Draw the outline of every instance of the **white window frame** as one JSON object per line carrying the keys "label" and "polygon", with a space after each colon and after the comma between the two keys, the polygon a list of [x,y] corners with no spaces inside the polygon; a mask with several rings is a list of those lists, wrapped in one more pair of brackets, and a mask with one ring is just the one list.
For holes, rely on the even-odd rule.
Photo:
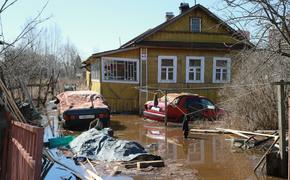
{"label": "white window frame", "polygon": [[[92,63],[91,66],[91,81],[98,82],[100,82],[100,74],[99,75],[99,79],[94,79],[93,74],[96,73],[98,73],[96,72],[93,71],[97,70],[92,67],[95,66],[99,65],[98,69],[99,67],[99,70],[101,69],[99,63],[100,62],[95,62],[97,63]],[[99,73],[101,72],[98,72]]]}
{"label": "white window frame", "polygon": [[[231,79],[231,58],[221,57],[214,57],[213,60],[213,83],[229,83]],[[222,60],[225,61],[223,60],[227,61],[227,66],[226,68],[228,73],[227,74],[227,79],[226,81],[222,80],[217,80],[216,77],[216,72],[217,66],[216,68],[216,63],[218,60]],[[222,71],[221,74],[221,79],[223,79],[222,76]]]}
{"label": "white window frame", "polygon": [[[126,58],[112,57],[102,57],[102,82],[120,83],[137,84],[139,83],[139,59]],[[105,64],[104,62],[108,60],[125,61],[129,61],[136,62],[136,81],[120,80],[107,80],[104,78],[105,76],[104,74]]]}
{"label": "white window frame", "polygon": [[[186,56],[186,83],[204,83],[204,65],[205,57],[199,56]],[[190,65],[189,61],[193,59],[196,60],[200,60],[201,64],[200,69],[200,80],[190,80],[189,78],[190,68],[189,63]],[[198,66],[194,67],[194,68],[195,78],[196,76],[196,67]]]}
{"label": "white window frame", "polygon": [[[201,31],[201,18],[195,17],[191,17],[190,20],[190,28],[191,32],[196,33],[202,32]],[[199,21],[199,31],[193,31],[192,24],[193,26],[192,20],[194,19],[198,19]]]}
{"label": "white window frame", "polygon": [[[158,56],[158,83],[176,83],[177,75],[177,56]],[[172,59],[173,61],[173,80],[162,80],[161,77],[161,63],[163,59]],[[168,77],[168,72],[167,75]]]}

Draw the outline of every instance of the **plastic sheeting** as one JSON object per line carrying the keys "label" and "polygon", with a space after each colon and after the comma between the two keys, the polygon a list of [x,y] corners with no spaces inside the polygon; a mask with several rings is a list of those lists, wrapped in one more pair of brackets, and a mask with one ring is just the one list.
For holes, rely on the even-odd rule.
{"label": "plastic sheeting", "polygon": [[60,111],[62,114],[65,110],[70,109],[74,109],[91,108],[92,106],[95,108],[108,108],[105,101],[104,100],[103,96],[92,91],[67,91],[57,95],[57,97],[60,102]]}
{"label": "plastic sheeting", "polygon": [[119,140],[109,136],[108,133],[108,128],[102,129],[104,130],[99,131],[93,128],[85,132],[84,132],[73,140],[70,144],[73,152],[77,154],[78,157],[86,157],[90,159],[104,161],[129,161],[137,158],[144,160],[154,160],[159,159],[161,157],[148,154],[142,146],[136,142],[124,140]]}

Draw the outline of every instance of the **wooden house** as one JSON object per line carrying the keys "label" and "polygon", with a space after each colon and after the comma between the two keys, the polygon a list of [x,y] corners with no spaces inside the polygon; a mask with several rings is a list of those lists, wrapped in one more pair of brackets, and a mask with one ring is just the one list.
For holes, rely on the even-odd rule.
{"label": "wooden house", "polygon": [[154,28],[146,31],[123,45],[119,48],[114,50],[96,53],[92,55],[84,62],[87,68],[87,85],[91,90],[99,92],[105,97],[112,108],[112,112],[137,112],[141,110],[145,101],[152,99],[153,92],[146,89],[164,89],[169,88],[178,90],[176,91],[190,92],[206,96],[213,100],[217,100],[217,92],[219,87],[224,83],[229,83],[231,80],[232,64],[234,60],[233,55],[241,50],[250,46],[247,39],[242,34],[235,30],[203,6],[198,4],[190,8],[187,3],[181,3],[180,8],[180,14],[176,16],[171,13],[166,13],[166,21]]}

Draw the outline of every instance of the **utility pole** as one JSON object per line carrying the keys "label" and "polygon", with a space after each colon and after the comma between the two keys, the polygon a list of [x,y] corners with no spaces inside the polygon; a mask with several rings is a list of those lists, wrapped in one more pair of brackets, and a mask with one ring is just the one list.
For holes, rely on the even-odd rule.
{"label": "utility pole", "polygon": [[168,111],[167,104],[168,104],[167,101],[167,92],[165,89],[165,115],[164,119],[165,127],[167,126],[167,109]]}
{"label": "utility pole", "polygon": [[277,85],[277,90],[278,110],[278,124],[279,140],[279,144],[281,163],[281,175],[285,177],[286,175],[287,177],[287,158],[286,145],[287,147],[286,140],[286,110],[285,99],[286,95],[285,90],[285,85],[290,85],[290,82],[286,82],[282,80],[279,82],[275,82],[271,84],[276,85]]}

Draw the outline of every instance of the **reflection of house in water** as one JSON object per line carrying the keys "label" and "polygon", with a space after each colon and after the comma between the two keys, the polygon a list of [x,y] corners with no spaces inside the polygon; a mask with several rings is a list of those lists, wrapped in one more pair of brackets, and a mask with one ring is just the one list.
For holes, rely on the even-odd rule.
{"label": "reflection of house in water", "polygon": [[224,153],[222,151],[224,147],[221,139],[215,136],[212,139],[212,153],[213,161],[215,162],[220,160],[224,158],[223,157]]}
{"label": "reflection of house in water", "polygon": [[[212,136],[208,137],[208,136],[204,139],[193,139],[185,140],[181,137],[176,136],[176,133],[181,132],[179,129],[172,130],[167,132],[167,138],[165,138],[165,130],[162,128],[147,126],[145,126],[146,131],[145,132],[146,137],[150,139],[154,139],[158,141],[158,146],[159,146],[158,150],[160,154],[164,155],[168,158],[173,159],[171,160],[185,159],[187,164],[198,164],[200,165],[208,163],[206,162],[213,163],[218,163],[218,161],[222,159],[223,153],[220,151],[223,149],[223,145],[224,139],[218,136]],[[149,140],[144,140],[147,141]]]}
{"label": "reflection of house in water", "polygon": [[167,143],[167,158],[174,160],[177,160],[178,157],[177,146],[178,145]]}
{"label": "reflection of house in water", "polygon": [[194,142],[189,144],[188,147],[189,151],[188,149],[187,160],[187,161],[192,163],[197,164],[204,163],[205,158],[204,147],[205,149],[204,144],[204,140],[197,140],[199,141],[194,141]]}

